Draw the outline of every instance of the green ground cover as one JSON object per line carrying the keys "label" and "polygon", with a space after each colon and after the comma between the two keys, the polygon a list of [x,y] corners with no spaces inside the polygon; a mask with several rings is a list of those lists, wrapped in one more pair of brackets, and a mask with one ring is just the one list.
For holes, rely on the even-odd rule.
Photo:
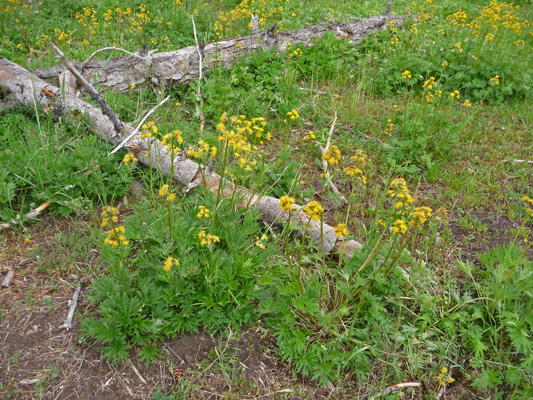
{"label": "green ground cover", "polygon": [[[211,70],[201,82],[180,85],[162,94],[150,87],[132,87],[128,93],[105,93],[106,100],[124,121],[137,121],[167,94],[173,99],[157,110],[142,131],[180,149],[189,142],[189,157],[205,164],[213,157],[218,174],[262,194],[278,197],[289,211],[293,202],[306,205],[307,218],[330,223],[340,234],[364,243],[363,250],[350,259],[321,253],[289,222],[280,230],[260,223],[254,210],[237,209],[238,197],[227,199],[199,188],[188,197],[177,184],[140,165],[126,151],[109,157],[110,146],[98,141],[82,123],[21,109],[4,112],[0,121],[0,222],[14,222],[25,230],[23,214],[45,201],[53,201],[49,212],[93,220],[91,238],[99,248],[102,267],[92,286],[92,307],[84,317],[81,336],[102,344],[103,354],[115,363],[126,359],[132,346],[148,364],[160,355],[159,340],[192,331],[226,332],[262,322],[276,341],[276,352],[294,371],[325,386],[354,382],[374,394],[393,382],[426,381],[429,388],[418,398],[432,398],[444,385],[457,389],[457,398],[530,398],[533,394],[532,234],[533,202],[533,137],[531,126],[533,11],[529,2],[514,3],[454,0],[394,1],[391,14],[417,13],[403,28],[391,24],[387,30],[367,37],[357,48],[329,34],[311,47],[293,46],[285,53],[263,51],[226,69]],[[0,55],[30,69],[57,64],[48,43],[56,42],[70,59],[83,60],[100,47],[117,46],[133,52],[143,45],[165,51],[195,44],[189,16],[193,13],[201,41],[248,34],[250,13],[259,13],[260,28],[296,29],[324,20],[360,18],[383,13],[384,2],[263,0],[237,1],[117,1],[82,2],[72,1],[0,2]],[[206,125],[203,137],[199,139],[200,107],[196,89],[201,84]],[[334,114],[338,114],[330,150],[323,157],[319,145],[325,145]],[[328,188],[332,180],[347,199],[346,204]],[[133,194],[129,188],[133,180],[143,182]],[[328,175],[322,170],[323,158],[330,164]],[[128,206],[114,207],[126,195]]]}

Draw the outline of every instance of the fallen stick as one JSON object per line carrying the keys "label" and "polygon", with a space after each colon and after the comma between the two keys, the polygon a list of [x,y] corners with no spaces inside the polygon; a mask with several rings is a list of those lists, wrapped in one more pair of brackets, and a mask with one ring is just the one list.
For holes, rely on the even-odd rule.
{"label": "fallen stick", "polygon": [[503,162],[512,163],[510,162],[519,163],[524,163],[533,164],[533,160],[518,160],[514,159],[516,160],[503,160]]}
{"label": "fallen stick", "polygon": [[389,386],[382,392],[380,392],[374,396],[370,398],[370,400],[374,400],[375,398],[376,397],[381,396],[385,396],[389,394],[400,390],[404,388],[411,387],[420,387],[422,383],[414,382],[409,382],[405,383],[401,383]]}
{"label": "fallen stick", "polygon": [[[348,203],[347,199],[340,192],[336,186],[333,181],[328,175],[328,162],[322,157],[322,164],[325,177],[328,180],[331,190],[340,197],[342,201],[346,204]],[[334,118],[331,125],[327,139],[326,145],[325,147],[319,146],[323,157],[326,153],[330,147],[331,142],[331,138],[334,130],[337,119],[337,111],[335,110]]]}
{"label": "fallen stick", "polygon": [[[45,202],[35,209],[25,214],[24,217],[25,218],[33,219],[38,217],[51,203],[52,205],[52,201],[48,201],[46,202]],[[4,223],[0,224],[0,231],[5,230],[3,229],[8,229],[16,225],[16,223]]]}
{"label": "fallen stick", "polygon": [[111,50],[120,51],[128,54],[131,56],[136,57],[147,62],[151,64],[153,60],[142,57],[135,53],[130,52],[124,49],[115,47],[106,47],[98,50],[97,50],[93,53],[83,62],[81,70],[83,71],[85,65],[87,65],[95,56],[101,52]]}
{"label": "fallen stick", "polygon": [[8,287],[10,284],[14,276],[14,272],[13,270],[9,270],[6,275],[2,281],[1,286],[4,287]]}
{"label": "fallen stick", "polygon": [[54,43],[50,43],[50,45],[56,54],[67,68],[86,89],[89,94],[94,101],[99,105],[102,111],[110,120],[114,124],[115,131],[120,132],[124,127],[124,126],[118,117],[107,103],[102,97],[96,90],[93,85],[86,80],[77,70],[61,51]]}
{"label": "fallen stick", "polygon": [[194,36],[198,52],[199,62],[199,68],[198,85],[197,96],[199,100],[200,104],[200,120],[201,118],[200,127],[199,138],[202,139],[203,135],[204,126],[205,122],[203,109],[204,107],[203,97],[201,91],[201,82],[203,77],[203,73],[202,58],[203,60],[202,52],[205,45],[200,46],[197,37],[197,33],[194,19],[194,15],[191,15],[192,24],[193,26]]}
{"label": "fallen stick", "polygon": [[144,123],[152,113],[170,99],[170,96],[167,96],[166,98],[150,110],[143,118],[136,127],[133,132],[116,147],[108,154],[111,155],[115,153],[119,150],[125,145],[126,145],[129,140],[137,133],[139,132],[139,130]]}
{"label": "fallen stick", "polygon": [[76,289],[73,296],[71,301],[71,305],[64,324],[61,325],[57,328],[60,329],[65,328],[68,332],[72,327],[72,322],[75,310],[77,306],[78,298],[79,295],[81,290],[81,285],[79,285]]}

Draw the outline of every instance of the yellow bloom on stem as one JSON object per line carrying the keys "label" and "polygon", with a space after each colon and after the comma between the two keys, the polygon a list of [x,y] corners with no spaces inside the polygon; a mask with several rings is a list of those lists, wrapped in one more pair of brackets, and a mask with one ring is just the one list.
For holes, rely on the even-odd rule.
{"label": "yellow bloom on stem", "polygon": [[321,205],[316,201],[312,201],[302,208],[304,209],[303,210],[313,221],[317,221],[321,219],[321,216],[323,212],[323,209]]}
{"label": "yellow bloom on stem", "polygon": [[133,153],[129,153],[125,155],[123,161],[126,165],[129,165],[138,162],[138,160]]}
{"label": "yellow bloom on stem", "polygon": [[395,221],[393,225],[393,232],[396,233],[406,234],[408,228],[404,220],[403,219],[399,219]]}
{"label": "yellow bloom on stem", "polygon": [[206,207],[202,205],[199,206],[199,211],[197,214],[197,218],[203,218],[208,219],[210,216],[210,210]]}
{"label": "yellow bloom on stem", "polygon": [[338,239],[341,235],[342,236],[346,237],[348,234],[348,230],[345,224],[341,223],[340,223],[333,229]]}
{"label": "yellow bloom on stem", "polygon": [[295,202],[295,199],[292,197],[287,196],[283,196],[280,198],[280,202],[279,204],[284,212],[286,211],[290,211],[292,210],[292,206]]}
{"label": "yellow bloom on stem", "polygon": [[255,245],[261,249],[263,249],[263,251],[266,247],[265,243],[268,241],[268,236],[265,234],[264,234],[260,237],[262,238],[256,237],[256,240]]}
{"label": "yellow bloom on stem", "polygon": [[407,79],[411,79],[412,77],[411,72],[409,70],[405,70],[402,74],[402,77],[407,80]]}
{"label": "yellow bloom on stem", "polygon": [[169,272],[172,268],[174,266],[179,266],[180,264],[180,263],[179,259],[171,258],[173,257],[168,257],[164,264],[163,269],[164,271]]}
{"label": "yellow bloom on stem", "polygon": [[169,191],[169,186],[168,184],[164,184],[159,190],[159,196],[162,197],[166,197],[168,195]]}
{"label": "yellow bloom on stem", "polygon": [[328,149],[324,154],[322,158],[331,164],[339,164],[341,159],[341,153],[337,146],[332,146],[328,148]]}
{"label": "yellow bloom on stem", "polygon": [[218,236],[207,233],[206,232],[202,230],[198,235],[198,239],[200,239],[200,244],[202,247],[206,246],[210,247],[216,242],[220,242],[220,238]]}
{"label": "yellow bloom on stem", "polygon": [[295,120],[301,117],[297,110],[293,110],[287,113],[291,120]]}

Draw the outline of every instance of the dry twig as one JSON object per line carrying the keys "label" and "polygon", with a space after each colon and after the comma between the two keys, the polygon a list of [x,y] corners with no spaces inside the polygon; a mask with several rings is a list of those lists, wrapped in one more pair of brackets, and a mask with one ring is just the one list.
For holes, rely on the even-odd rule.
{"label": "dry twig", "polygon": [[[336,124],[337,118],[337,111],[335,110],[334,118],[332,122],[325,147],[319,146],[322,153],[322,156],[324,156],[330,147],[331,139]],[[332,179],[328,179],[331,190],[336,194],[339,195],[342,201],[346,204],[348,203],[347,199],[342,195],[335,185]],[[328,172],[328,165],[327,161],[323,158],[322,162],[324,174],[327,176]]]}
{"label": "dry twig", "polygon": [[389,394],[400,390],[407,387],[420,387],[422,383],[414,382],[407,382],[405,383],[401,383],[389,386],[383,392],[379,392],[376,396],[371,397],[370,400],[374,400],[375,398],[376,397],[381,396],[385,396]]}
{"label": "dry twig", "polygon": [[73,296],[71,301],[71,305],[66,319],[64,324],[60,325],[58,328],[59,329],[65,328],[68,332],[72,327],[72,322],[78,299],[81,289],[81,285],[79,285],[76,289]]}
{"label": "dry twig", "polygon": [[130,52],[121,48],[113,47],[106,47],[100,49],[96,51],[92,54],[83,62],[82,67],[82,72],[85,67],[85,65],[91,61],[97,54],[104,51],[111,50],[121,51],[130,55],[138,58],[147,62],[151,64],[153,60],[142,57],[135,53]]}
{"label": "dry twig", "polygon": [[199,70],[198,85],[197,96],[199,100],[200,104],[200,120],[201,118],[199,137],[202,138],[203,134],[204,126],[205,122],[203,109],[204,107],[203,97],[201,91],[201,82],[203,77],[202,50],[204,46],[199,44],[197,37],[197,33],[194,19],[194,15],[192,15],[191,18],[193,26],[194,35],[198,53],[199,61]]}
{"label": "dry twig", "polygon": [[91,97],[99,106],[104,114],[109,118],[112,123],[114,127],[116,132],[120,132],[125,127],[111,108],[106,102],[103,98],[96,90],[93,85],[88,82],[77,70],[74,66],[66,57],[60,49],[53,43],[50,44],[56,54],[61,60],[66,67],[77,79],[80,83],[84,86]]}
{"label": "dry twig", "polygon": [[[52,201],[47,201],[40,205],[40,206],[24,215],[25,218],[37,218],[51,203],[52,205]],[[4,223],[0,224],[0,231],[11,228],[16,224],[13,223]]]}
{"label": "dry twig", "polygon": [[132,133],[108,154],[110,155],[115,153],[119,150],[136,134],[144,123],[152,113],[170,99],[170,96],[167,96],[167,97],[149,111],[139,123]]}
{"label": "dry twig", "polygon": [[516,159],[512,160],[503,160],[503,162],[512,163],[510,162],[519,163],[524,163],[533,164],[533,160],[521,160]]}

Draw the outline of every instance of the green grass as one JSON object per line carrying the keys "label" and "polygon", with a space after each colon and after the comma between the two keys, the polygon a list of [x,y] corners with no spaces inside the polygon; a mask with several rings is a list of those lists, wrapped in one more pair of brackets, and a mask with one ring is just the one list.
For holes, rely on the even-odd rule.
{"label": "green grass", "polygon": [[[423,381],[429,393],[437,393],[443,380],[456,379],[449,387],[457,398],[469,398],[471,391],[482,397],[527,399],[531,394],[533,350],[530,289],[533,284],[533,265],[524,252],[531,241],[532,225],[522,197],[531,196],[532,164],[507,161],[530,159],[533,149],[531,137],[531,25],[494,28],[479,19],[478,41],[469,26],[452,26],[450,16],[462,9],[471,23],[485,9],[485,16],[497,11],[497,3],[456,1],[437,2],[394,2],[392,13],[404,13],[408,7],[420,16],[401,29],[389,28],[355,47],[328,35],[296,57],[264,51],[232,66],[209,71],[202,83],[206,124],[203,140],[218,148],[217,172],[264,195],[293,196],[299,205],[314,199],[327,208],[322,218],[332,226],[346,222],[351,236],[366,245],[352,260],[334,259],[315,251],[307,240],[291,235],[293,227],[270,230],[257,222],[255,214],[235,210],[232,202],[201,191],[183,200],[178,187],[169,188],[179,196],[175,202],[144,196],[99,233],[92,226],[83,244],[75,234],[57,234],[62,247],[49,253],[42,267],[79,272],[79,262],[91,264],[89,249],[99,246],[107,272],[93,283],[93,312],[85,318],[84,334],[104,344],[104,353],[114,361],[126,358],[129,346],[137,346],[141,358],[149,362],[158,356],[157,340],[195,329],[217,331],[265,320],[278,345],[276,352],[299,373],[323,384],[347,385],[353,381],[373,394],[396,382]],[[194,44],[189,16],[196,9],[195,19],[201,40],[248,34],[248,10],[238,1],[190,1],[180,6],[147,0],[150,22],[128,34],[133,20],[128,15],[117,19],[116,7],[138,9],[141,4],[107,0],[96,4],[54,1],[25,8],[17,3],[3,3],[0,12],[1,55],[31,69],[56,63],[46,45],[57,40],[69,58],[82,60],[100,47],[116,44],[132,52],[142,44],[164,51]],[[112,205],[127,193],[131,177],[120,157],[108,157],[109,146],[100,143],[76,120],[52,121],[48,116],[21,109],[6,113],[1,120],[0,220],[27,223],[20,216],[46,200],[52,200],[51,214],[88,215],[95,226],[102,206]],[[125,122],[137,120],[169,93],[173,99],[152,115],[161,136],[178,128],[187,143],[198,142],[199,106],[194,87],[182,85],[157,95],[148,87],[127,94],[105,93],[107,100]],[[278,22],[280,29],[294,29],[328,19],[359,18],[382,13],[384,2],[299,1],[264,1],[264,28]],[[224,133],[216,128],[222,114],[264,117],[273,140],[249,139],[258,149],[236,155],[217,139]],[[311,131],[323,146],[335,111],[339,115],[331,142],[344,154],[340,167],[333,165],[331,178],[350,201],[350,206],[327,207],[336,202],[322,176],[322,156],[317,144],[302,140]],[[434,216],[423,226],[401,235],[393,230],[393,223],[414,218],[388,191],[396,178],[403,178],[417,206],[431,206]],[[212,361],[236,393],[242,385],[242,371],[231,352],[220,351]],[[142,167],[131,167],[132,177],[159,189],[166,181]],[[527,1],[512,9],[504,4],[500,15],[531,21],[533,10]],[[76,21],[76,13],[93,6],[100,33]],[[343,173],[344,167],[360,165],[369,183],[365,185]],[[123,225],[125,238],[114,248],[103,243],[105,237],[119,236]],[[365,165],[349,160],[358,148],[369,156]],[[202,245],[201,231],[217,236],[220,241]],[[211,209],[211,218],[197,218],[199,204]],[[237,17],[227,25],[223,15],[233,9]],[[169,256],[181,262],[165,271]],[[296,109],[301,117],[292,121],[287,114]],[[104,11],[111,9],[115,18],[106,22]],[[70,34],[60,41],[57,29]],[[495,223],[503,219],[508,222],[501,230]],[[504,245],[490,245],[501,237]],[[375,223],[383,218],[386,230]]]}

